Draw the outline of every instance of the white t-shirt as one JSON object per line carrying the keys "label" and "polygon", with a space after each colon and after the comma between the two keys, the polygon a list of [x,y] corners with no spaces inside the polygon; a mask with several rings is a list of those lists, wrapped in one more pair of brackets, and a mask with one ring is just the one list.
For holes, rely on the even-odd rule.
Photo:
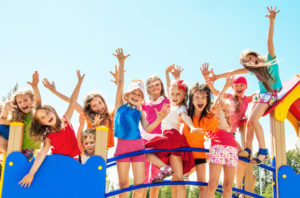
{"label": "white t-shirt", "polygon": [[183,111],[184,112],[186,113],[187,111],[186,107],[182,105],[183,106],[172,106],[170,107],[170,111],[169,113],[161,123],[161,127],[162,131],[168,130],[175,129],[179,131],[180,131],[180,115]]}

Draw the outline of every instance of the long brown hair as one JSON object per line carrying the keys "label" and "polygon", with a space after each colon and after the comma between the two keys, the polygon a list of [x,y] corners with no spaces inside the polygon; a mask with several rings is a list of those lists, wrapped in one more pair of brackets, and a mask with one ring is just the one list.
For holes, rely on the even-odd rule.
{"label": "long brown hair", "polygon": [[[32,106],[30,107],[32,111],[35,103],[34,96],[34,95],[32,91],[28,89],[25,90],[21,90],[17,91],[13,94],[13,105],[15,105],[15,107],[12,112],[12,121],[15,122],[23,122],[26,117],[27,114],[22,111],[19,107],[16,100],[17,96],[28,95],[32,101]],[[30,113],[32,113],[31,111]]]}
{"label": "long brown hair", "polygon": [[100,114],[100,118],[104,118],[101,122],[100,124],[103,125],[107,125],[108,123],[108,127],[111,128],[112,126],[112,121],[108,110],[107,105],[104,98],[100,93],[94,92],[87,95],[86,96],[84,100],[83,110],[84,112],[87,116],[91,124],[92,122],[93,124],[94,116],[99,114],[91,110],[91,108],[90,104],[93,98],[94,99],[95,97],[99,97],[102,101],[104,103],[105,107],[104,113]]}
{"label": "long brown hair", "polygon": [[200,123],[200,121],[203,117],[208,115],[210,113],[211,105],[211,93],[212,93],[208,85],[204,84],[199,84],[197,81],[197,83],[193,85],[189,93],[189,99],[188,110],[188,114],[192,120],[194,115],[195,109],[195,108],[193,104],[193,98],[195,93],[198,92],[204,92],[206,96],[207,103],[202,112],[201,113],[198,123]]}
{"label": "long brown hair", "polygon": [[[30,133],[31,136],[35,137],[35,139],[39,140],[43,140],[46,136],[47,135],[52,132],[56,132],[62,129],[62,122],[56,111],[52,106],[48,105],[39,105],[35,110],[32,117]],[[49,126],[45,125],[42,124],[39,118],[37,118],[37,112],[42,109],[50,111],[54,113],[56,118],[56,123],[54,127]]]}
{"label": "long brown hair", "polygon": [[[257,78],[263,85],[268,92],[273,92],[273,90],[269,82],[274,80],[268,71],[268,64],[266,58],[261,56],[257,53],[253,51],[248,50],[244,50],[241,54],[240,61],[241,63],[244,67],[246,69],[250,72],[254,73],[254,74]],[[247,60],[247,56],[249,55],[252,55],[258,58],[261,63],[265,64],[265,66],[259,67],[255,67],[249,66],[249,61]]]}

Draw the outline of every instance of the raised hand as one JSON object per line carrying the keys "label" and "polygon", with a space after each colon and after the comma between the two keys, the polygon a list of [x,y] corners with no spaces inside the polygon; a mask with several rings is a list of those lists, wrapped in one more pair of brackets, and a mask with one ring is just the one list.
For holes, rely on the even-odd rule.
{"label": "raised hand", "polygon": [[200,67],[201,72],[204,78],[207,77],[212,73],[213,69],[212,68],[209,72],[209,63],[205,62],[206,63],[202,64],[202,67]]}
{"label": "raised hand", "polygon": [[[213,84],[215,80],[217,80],[216,76],[213,71],[213,69],[209,70],[209,63],[206,63],[202,64],[202,67],[200,67],[201,72],[206,82],[209,83],[209,82]],[[212,76],[209,76],[210,75]]]}
{"label": "raised hand", "polygon": [[[115,66],[115,72],[111,71],[110,72],[111,75],[113,76],[114,80],[110,80],[117,86],[118,86],[119,75],[119,72],[116,64]],[[126,70],[123,71],[126,72]]]}
{"label": "raised hand", "polygon": [[51,84],[46,77],[45,79],[44,77],[44,80],[42,82],[45,88],[46,88],[52,91],[56,90],[55,84],[53,80]]}
{"label": "raised hand", "polygon": [[93,119],[93,126],[96,126],[94,127],[100,126],[100,125],[104,118],[100,118],[100,115],[98,114],[96,114]]}
{"label": "raised hand", "polygon": [[224,86],[231,87],[232,85],[233,80],[233,76],[229,74],[227,74],[226,77],[226,81]]}
{"label": "raised hand", "polygon": [[35,87],[37,87],[39,82],[39,76],[38,71],[35,71],[33,75],[32,76],[32,82],[27,81],[29,82],[27,82],[30,86]]}
{"label": "raised hand", "polygon": [[169,73],[173,71],[175,67],[175,64],[170,65],[168,68],[167,66],[166,73]]}
{"label": "raised hand", "polygon": [[176,80],[179,80],[180,78],[181,73],[184,69],[177,65],[176,67],[173,67],[173,71],[172,69],[171,73]]}
{"label": "raised hand", "polygon": [[24,188],[28,187],[29,188],[34,178],[34,175],[29,173],[25,176],[24,177],[18,184],[22,186],[20,187],[24,187]]}
{"label": "raised hand", "polygon": [[85,76],[85,74],[81,75],[80,70],[77,70],[77,72],[78,82],[82,82]]}
{"label": "raised hand", "polygon": [[167,116],[170,111],[170,105],[168,104],[164,104],[161,110],[162,111],[158,111],[156,108],[155,110],[157,117],[157,119],[162,120]]}
{"label": "raised hand", "polygon": [[270,19],[270,20],[274,20],[276,16],[280,11],[281,10],[276,11],[276,5],[274,9],[273,9],[271,5],[271,8],[267,7],[269,14],[264,16]]}
{"label": "raised hand", "polygon": [[130,54],[126,55],[123,54],[123,49],[122,48],[118,48],[118,49],[114,51],[117,53],[113,54],[113,55],[118,58],[118,59],[120,63],[124,63],[126,59],[126,58],[130,56]]}

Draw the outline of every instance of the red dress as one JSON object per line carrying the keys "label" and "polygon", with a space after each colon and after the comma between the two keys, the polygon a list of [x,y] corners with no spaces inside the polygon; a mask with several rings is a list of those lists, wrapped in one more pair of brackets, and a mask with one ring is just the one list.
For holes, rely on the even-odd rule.
{"label": "red dress", "polygon": [[[163,136],[157,136],[149,140],[145,145],[146,148],[159,149],[173,149],[185,147],[189,147],[189,146],[184,136],[179,133],[176,129],[171,129],[173,130],[167,130],[163,131]],[[172,155],[181,156],[181,157],[183,161],[183,172],[184,174],[189,172],[194,166],[194,159],[192,153],[193,152],[185,151],[170,151],[166,152],[158,152],[154,154],[159,158],[166,164],[170,165],[169,157],[172,153]]]}
{"label": "red dress", "polygon": [[74,157],[80,154],[80,153],[75,135],[74,129],[72,127],[69,123],[70,122],[65,121],[65,126],[62,130],[48,134],[47,139],[48,137],[51,141],[51,143],[52,149],[51,147],[52,153],[53,154],[59,154],[66,155],[72,157]]}

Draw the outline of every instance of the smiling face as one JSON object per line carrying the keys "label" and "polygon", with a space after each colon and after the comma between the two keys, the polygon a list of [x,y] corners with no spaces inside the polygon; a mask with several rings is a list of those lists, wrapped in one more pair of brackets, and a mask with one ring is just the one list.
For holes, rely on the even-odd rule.
{"label": "smiling face", "polygon": [[19,109],[24,113],[29,113],[32,109],[32,104],[33,102],[31,98],[28,94],[23,94],[21,95],[17,95],[15,99],[16,101],[16,103]]}
{"label": "smiling face", "polygon": [[141,106],[143,102],[143,97],[144,99],[142,91],[140,89],[136,89],[130,92],[125,94],[125,100],[130,104],[136,106]]}
{"label": "smiling face", "polygon": [[234,90],[234,95],[236,95],[240,97],[243,96],[244,93],[247,87],[245,84],[241,83],[234,83],[232,86],[233,92]]}
{"label": "smiling face", "polygon": [[257,65],[261,62],[256,55],[252,54],[248,54],[246,57],[247,62],[251,65]]}
{"label": "smiling face", "polygon": [[95,136],[91,135],[88,135],[83,141],[83,146],[85,151],[89,154],[94,154],[95,152]]}
{"label": "smiling face", "polygon": [[104,113],[105,109],[105,105],[102,99],[101,98],[96,96],[96,97],[93,98],[90,102],[90,109],[94,112],[98,114],[100,114]]}
{"label": "smiling face", "polygon": [[36,112],[36,117],[40,122],[43,125],[54,127],[56,123],[57,119],[55,113],[47,109],[38,109]]}
{"label": "smiling face", "polygon": [[192,100],[193,100],[193,104],[195,109],[195,113],[196,115],[200,115],[203,110],[207,105],[207,96],[205,92],[202,92],[198,91],[194,93]]}
{"label": "smiling face", "polygon": [[162,90],[162,85],[161,81],[157,80],[153,80],[152,82],[151,80],[147,88],[148,90],[148,92],[151,98],[157,98],[161,96]]}
{"label": "smiling face", "polygon": [[173,106],[178,106],[182,105],[183,100],[186,98],[186,94],[182,89],[178,89],[178,87],[176,86],[171,86],[170,89],[170,101]]}

